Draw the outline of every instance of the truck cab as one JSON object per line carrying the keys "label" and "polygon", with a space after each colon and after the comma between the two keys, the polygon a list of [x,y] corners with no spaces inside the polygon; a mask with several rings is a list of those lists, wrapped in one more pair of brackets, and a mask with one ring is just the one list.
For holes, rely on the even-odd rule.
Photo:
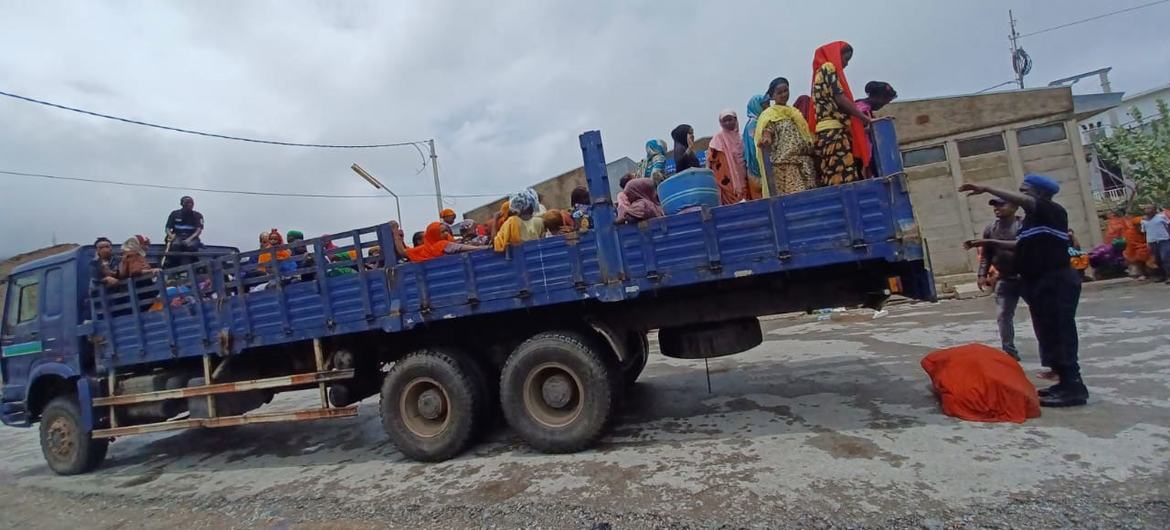
{"label": "truck cab", "polygon": [[[56,401],[69,420],[48,428],[56,434],[57,439],[67,438],[83,444],[93,426],[92,409],[78,406],[80,395],[86,403],[95,392],[100,376],[94,373],[93,347],[88,338],[93,328],[89,299],[91,284],[90,262],[94,259],[95,248],[86,245],[15,267],[5,282],[6,290],[0,332],[0,382],[0,421],[11,426],[28,427],[41,420],[50,404]],[[209,246],[196,253],[200,258],[218,256],[238,252],[234,247]],[[147,260],[156,265],[166,250],[161,244],[148,247]]]}

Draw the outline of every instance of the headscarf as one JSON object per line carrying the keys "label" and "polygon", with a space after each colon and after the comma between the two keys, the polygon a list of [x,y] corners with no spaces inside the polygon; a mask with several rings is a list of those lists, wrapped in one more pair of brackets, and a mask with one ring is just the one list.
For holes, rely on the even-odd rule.
{"label": "headscarf", "polygon": [[764,109],[764,104],[767,100],[766,96],[762,95],[755,95],[750,98],[746,110],[747,121],[744,125],[742,140],[744,148],[744,156],[749,175],[758,178],[761,174],[756,152],[755,134],[757,119]]}
{"label": "headscarf", "polygon": [[463,236],[464,233],[470,233],[474,237],[477,232],[477,224],[474,220],[470,219],[466,219],[454,225],[458,230],[459,235]]}
{"label": "headscarf", "polygon": [[502,203],[498,214],[498,218],[495,220],[495,226],[496,230],[499,230],[510,215],[511,214],[510,205],[510,199],[505,199]]}
{"label": "headscarf", "polygon": [[617,220],[639,221],[663,216],[664,212],[658,200],[655,186],[652,179],[639,178],[630,180],[623,192],[629,202],[628,206],[619,203]]}
{"label": "headscarf", "polygon": [[[843,41],[837,41],[818,47],[814,54],[813,67],[813,78],[815,83],[816,74],[824,64],[829,63],[834,65],[843,94],[850,102],[855,100],[845,75],[842,55],[843,49],[849,44]],[[852,139],[852,152],[863,168],[869,166],[871,158],[871,147],[863,125],[859,119],[850,119],[850,132]],[[815,131],[817,124],[816,110],[815,105],[810,105],[807,114],[807,121],[811,131]]]}
{"label": "headscarf", "polygon": [[649,139],[645,144],[646,157],[641,177],[652,178],[655,172],[664,172],[665,168],[667,148],[666,141],[659,139]]}
{"label": "headscarf", "polygon": [[442,233],[443,222],[436,221],[429,224],[424,233],[423,243],[418,246],[406,249],[407,257],[413,262],[421,262],[436,258],[443,255],[446,248],[450,242]]}
{"label": "headscarf", "polygon": [[[274,228],[266,234],[266,243],[263,248],[278,246],[285,244],[283,238],[277,229]],[[280,249],[275,252],[277,260],[287,260],[291,255],[290,249]],[[271,261],[273,252],[262,252],[257,259],[257,263],[265,263]],[[279,242],[275,245],[270,244],[270,240],[274,235]],[[257,267],[264,272],[264,267]]]}
{"label": "headscarf", "polygon": [[1060,184],[1055,180],[1046,176],[1035,174],[1027,174],[1024,179],[1024,183],[1026,183],[1050,197],[1056,195],[1060,190]]}
{"label": "headscarf", "polygon": [[147,255],[147,248],[150,244],[149,239],[141,235],[135,235],[124,242],[121,248],[122,252],[125,253],[129,252],[144,257]]}
{"label": "headscarf", "polygon": [[259,248],[265,248],[269,246],[269,239],[268,241],[269,232],[263,230],[259,235]]}
{"label": "headscarf", "polygon": [[537,193],[531,188],[527,188],[519,192],[512,194],[509,198],[509,203],[510,211],[515,212],[519,215],[526,211],[530,211],[531,213],[535,214],[538,208],[539,201]]}
{"label": "headscarf", "polygon": [[291,244],[291,242],[304,240],[304,235],[302,231],[296,230],[289,230],[287,233],[287,239]]}
{"label": "headscarf", "polygon": [[439,215],[440,219],[445,218],[443,217],[451,216],[453,217],[457,215],[455,211],[454,210],[449,208],[442,209]]}
{"label": "headscarf", "polygon": [[807,95],[802,95],[797,98],[792,106],[800,112],[802,116],[802,121],[809,113],[809,109],[811,105],[811,98]]}

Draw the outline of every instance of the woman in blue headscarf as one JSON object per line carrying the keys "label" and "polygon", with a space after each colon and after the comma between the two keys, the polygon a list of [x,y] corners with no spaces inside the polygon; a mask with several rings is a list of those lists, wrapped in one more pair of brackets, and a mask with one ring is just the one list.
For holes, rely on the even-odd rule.
{"label": "woman in blue headscarf", "polygon": [[665,168],[667,149],[667,145],[665,141],[660,139],[650,139],[645,143],[646,157],[642,164],[640,175],[645,178],[652,178],[656,184],[660,182],[666,178]]}
{"label": "woman in blue headscarf", "polygon": [[744,196],[748,200],[762,199],[761,169],[757,155],[755,135],[757,120],[769,103],[767,96],[763,95],[756,95],[749,100],[746,111],[747,119],[743,131],[744,155],[748,176],[748,186]]}

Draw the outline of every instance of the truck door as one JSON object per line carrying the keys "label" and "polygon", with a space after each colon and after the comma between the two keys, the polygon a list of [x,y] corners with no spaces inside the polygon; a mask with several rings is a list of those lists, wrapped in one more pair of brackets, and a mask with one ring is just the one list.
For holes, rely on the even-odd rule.
{"label": "truck door", "polygon": [[[45,344],[51,337],[50,347],[60,340],[60,329],[51,336],[43,335],[39,319],[42,312],[42,284],[43,270],[25,272],[10,279],[6,299],[5,319],[3,325],[3,332],[0,336],[4,381],[8,384],[29,385],[28,376],[33,364],[44,357]],[[58,309],[57,322],[59,327],[61,313]]]}

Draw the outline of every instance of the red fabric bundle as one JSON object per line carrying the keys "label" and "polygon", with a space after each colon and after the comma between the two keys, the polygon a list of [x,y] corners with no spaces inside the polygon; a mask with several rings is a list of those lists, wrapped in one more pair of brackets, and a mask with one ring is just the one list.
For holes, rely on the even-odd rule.
{"label": "red fabric bundle", "polygon": [[930,377],[945,414],[969,421],[1023,423],[1026,419],[1040,416],[1039,398],[1036,389],[1028,379],[1018,362],[1004,352],[982,344],[969,344],[935,351],[922,358],[921,365]]}

